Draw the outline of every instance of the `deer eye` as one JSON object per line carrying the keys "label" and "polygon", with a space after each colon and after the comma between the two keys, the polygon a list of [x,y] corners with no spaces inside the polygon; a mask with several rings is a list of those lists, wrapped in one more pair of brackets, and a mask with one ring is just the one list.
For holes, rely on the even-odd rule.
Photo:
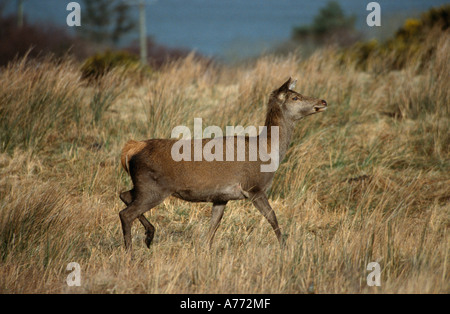
{"label": "deer eye", "polygon": [[295,101],[299,100],[299,98],[300,97],[296,96],[291,99]]}

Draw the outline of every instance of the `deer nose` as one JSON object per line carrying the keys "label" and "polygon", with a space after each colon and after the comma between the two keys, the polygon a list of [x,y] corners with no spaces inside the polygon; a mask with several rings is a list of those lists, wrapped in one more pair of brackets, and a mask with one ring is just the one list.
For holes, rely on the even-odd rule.
{"label": "deer nose", "polygon": [[327,102],[325,100],[321,100],[321,103],[325,106],[327,106]]}

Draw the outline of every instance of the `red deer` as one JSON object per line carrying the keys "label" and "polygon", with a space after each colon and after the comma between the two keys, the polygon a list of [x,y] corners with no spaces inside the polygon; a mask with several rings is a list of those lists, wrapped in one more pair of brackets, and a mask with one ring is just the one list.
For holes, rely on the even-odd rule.
{"label": "red deer", "polygon": [[[178,139],[151,139],[144,141],[129,140],[122,149],[121,163],[132,179],[133,187],[130,191],[122,192],[119,197],[128,206],[119,213],[121,222],[126,250],[131,250],[131,224],[137,218],[142,223],[146,231],[145,244],[149,247],[153,239],[155,228],[145,217],[144,213],[161,203],[166,197],[173,196],[191,202],[212,202],[212,212],[208,238],[210,248],[217,229],[222,218],[227,202],[233,200],[250,199],[254,205],[270,223],[280,244],[283,245],[283,238],[274,212],[269,203],[266,193],[272,182],[275,172],[262,172],[260,166],[268,163],[258,158],[255,162],[248,159],[241,161],[184,161],[174,161],[171,155],[171,149]],[[327,110],[327,104],[325,100],[305,96],[292,90],[296,82],[290,78],[282,86],[272,92],[269,98],[265,124],[267,131],[268,149],[270,149],[272,127],[278,127],[279,143],[278,160],[282,161],[288,149],[295,126],[295,122],[307,116]],[[245,136],[245,148],[249,151],[249,137]],[[203,146],[213,139],[206,138],[201,140]]]}

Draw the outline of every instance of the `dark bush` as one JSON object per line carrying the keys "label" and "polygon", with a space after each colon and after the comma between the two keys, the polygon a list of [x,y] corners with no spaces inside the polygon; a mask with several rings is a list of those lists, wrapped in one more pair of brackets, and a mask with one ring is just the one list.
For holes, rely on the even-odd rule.
{"label": "dark bush", "polygon": [[13,16],[2,18],[0,16],[0,66],[3,66],[15,58],[20,58],[27,54],[30,59],[40,56],[44,56],[50,53],[57,57],[61,57],[70,52],[76,57],[81,58],[88,56],[88,48],[85,42],[73,37],[69,34],[63,28],[48,24],[42,25],[34,25],[26,23],[21,27],[17,27],[17,19]]}
{"label": "dark bush", "polygon": [[100,78],[110,71],[115,68],[122,68],[125,70],[135,70],[140,68],[140,62],[137,56],[132,54],[125,51],[111,51],[109,50],[102,53],[98,53],[86,59],[81,68],[82,76],[85,79],[96,79]]}

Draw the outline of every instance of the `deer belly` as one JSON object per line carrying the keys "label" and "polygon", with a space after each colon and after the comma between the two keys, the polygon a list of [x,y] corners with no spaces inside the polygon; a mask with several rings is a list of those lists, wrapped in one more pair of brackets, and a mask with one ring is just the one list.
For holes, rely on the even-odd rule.
{"label": "deer belly", "polygon": [[240,184],[236,184],[227,186],[223,187],[219,187],[214,189],[196,190],[192,189],[181,190],[171,194],[176,197],[187,201],[194,202],[225,202],[231,200],[238,200],[248,198],[249,194],[243,190]]}

